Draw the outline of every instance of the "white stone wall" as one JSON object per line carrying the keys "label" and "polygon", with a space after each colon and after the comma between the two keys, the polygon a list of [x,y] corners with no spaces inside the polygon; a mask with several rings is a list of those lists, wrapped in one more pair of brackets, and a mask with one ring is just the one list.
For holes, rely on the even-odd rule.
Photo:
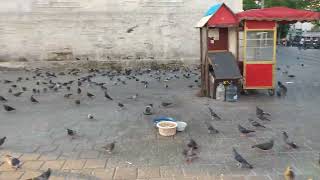
{"label": "white stone wall", "polygon": [[[74,60],[75,58],[97,60],[140,59],[158,59],[191,60],[197,61],[199,58],[199,30],[193,27],[209,7],[217,2],[216,0],[0,0],[0,61],[7,61],[18,60],[22,61],[55,60]],[[132,31],[128,33],[131,27]],[[231,7],[237,9],[239,7]]]}

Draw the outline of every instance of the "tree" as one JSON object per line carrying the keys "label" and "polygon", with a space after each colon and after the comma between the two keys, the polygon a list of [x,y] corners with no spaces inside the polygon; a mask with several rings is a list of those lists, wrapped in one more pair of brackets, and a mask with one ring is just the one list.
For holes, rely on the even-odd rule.
{"label": "tree", "polygon": [[258,3],[254,0],[243,0],[243,6],[244,10],[255,9],[259,9],[260,8],[259,4],[256,4]]}

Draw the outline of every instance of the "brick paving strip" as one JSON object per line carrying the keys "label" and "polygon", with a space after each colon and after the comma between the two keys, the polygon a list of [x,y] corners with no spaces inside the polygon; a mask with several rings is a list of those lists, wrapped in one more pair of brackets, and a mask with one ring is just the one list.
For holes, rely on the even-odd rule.
{"label": "brick paving strip", "polygon": [[[73,160],[54,160],[44,161],[32,160],[39,156],[34,156],[27,156],[35,158],[24,158],[31,160],[26,160],[23,164],[22,168],[16,171],[10,168],[4,162],[0,167],[0,179],[7,180],[23,180],[37,176],[50,167],[53,171],[50,180],[71,179],[77,179],[82,180],[82,179],[121,180],[274,180],[268,175],[251,175],[253,176],[245,175],[225,175],[215,176],[217,175],[210,176],[208,172],[210,170],[210,166],[204,169],[186,167],[187,169],[183,167],[172,167],[168,166],[162,167],[126,167],[106,168],[106,161],[101,159]],[[306,180],[308,178],[304,176],[299,176]],[[280,174],[277,179],[283,179]],[[26,154],[21,157],[26,157]]]}

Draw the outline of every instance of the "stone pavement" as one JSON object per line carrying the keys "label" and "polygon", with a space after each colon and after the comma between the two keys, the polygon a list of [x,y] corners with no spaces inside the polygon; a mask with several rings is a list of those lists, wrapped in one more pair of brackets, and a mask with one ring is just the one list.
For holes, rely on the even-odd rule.
{"label": "stone pavement", "polygon": [[[106,77],[98,76],[92,79],[99,82],[106,82],[109,94],[116,100],[110,101],[103,98],[103,91],[95,86],[83,86],[83,95],[74,95],[70,100],[62,97],[68,91],[64,89],[54,92],[50,91],[35,96],[41,104],[31,104],[29,98],[37,80],[23,81],[17,85],[26,86],[29,90],[17,98],[7,93],[10,84],[0,83],[0,95],[8,98],[7,104],[14,106],[17,110],[10,113],[0,110],[0,137],[7,136],[8,138],[4,145],[0,147],[0,180],[28,179],[37,175],[49,168],[54,171],[50,180],[61,179],[79,180],[98,179],[133,180],[137,179],[152,180],[209,179],[238,180],[283,180],[283,170],[288,166],[292,166],[299,180],[311,178],[315,180],[320,178],[320,168],[318,162],[320,147],[319,119],[320,115],[318,108],[319,100],[320,80],[318,74],[320,68],[319,51],[315,50],[298,51],[294,48],[280,48],[278,54],[278,64],[281,70],[277,72],[279,81],[285,82],[294,82],[288,84],[288,96],[282,98],[270,97],[264,91],[246,96],[241,96],[239,101],[235,103],[218,102],[207,98],[200,98],[195,96],[198,89],[195,81],[199,77],[193,74],[191,79],[182,78],[181,72],[166,73],[166,76],[179,75],[181,79],[172,79],[167,82],[151,80],[150,74],[139,76],[140,80],[150,80],[149,88],[145,89],[142,83],[120,77],[128,83],[115,86],[116,78],[112,81]],[[173,137],[160,137],[150,121],[158,115],[168,115],[188,123],[187,129]],[[240,137],[237,128],[238,123],[253,130],[246,119],[255,117],[255,108],[256,104],[272,114],[272,122],[262,122],[267,128],[258,130],[252,137]],[[181,153],[190,136],[198,142],[200,149],[199,158],[190,164],[186,163]],[[209,119],[208,105],[215,110],[224,120],[211,122],[221,133],[217,135],[208,135],[204,122]],[[251,170],[238,168],[231,151],[233,146],[255,167]],[[10,154],[21,159],[23,163],[21,169],[16,171],[9,167],[2,159],[3,154]],[[253,144],[266,141],[271,138],[275,139],[275,146],[271,152],[261,152],[251,148]],[[2,71],[0,75],[0,80],[6,79],[15,80],[18,76],[33,77],[33,73],[20,71]],[[295,150],[287,149],[282,142],[281,131],[287,131],[289,135],[301,148]],[[101,147],[107,143],[114,140],[118,141],[113,155],[102,151]],[[155,110],[155,116],[146,116],[141,113],[149,103],[153,103]],[[67,137],[65,128],[72,128],[78,132],[79,138],[73,139]],[[77,79],[77,77],[66,75],[53,80],[63,82]],[[165,108],[160,106],[162,100],[169,100],[174,102],[174,106]],[[291,74],[295,74],[297,78],[289,78],[281,72],[286,70]],[[88,91],[96,95],[95,99],[90,99],[84,94]],[[81,98],[81,106],[76,106],[73,102],[77,98]],[[137,101],[127,98],[137,93],[139,94]],[[95,120],[87,120],[88,113],[95,115]],[[124,109],[117,107],[118,101],[126,105]],[[164,88],[164,83],[168,84],[170,88]],[[76,84],[72,89],[75,94]],[[190,83],[196,87],[189,88]]]}

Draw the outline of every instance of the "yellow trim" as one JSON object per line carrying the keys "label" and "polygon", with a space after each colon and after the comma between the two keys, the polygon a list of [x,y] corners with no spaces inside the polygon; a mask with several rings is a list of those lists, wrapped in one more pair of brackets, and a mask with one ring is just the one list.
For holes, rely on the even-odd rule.
{"label": "yellow trim", "polygon": [[274,31],[274,29],[247,29],[247,31]]}
{"label": "yellow trim", "polygon": [[277,23],[274,29],[274,58],[273,73],[273,87],[275,87],[276,75],[276,65],[277,61],[276,57],[277,43],[277,28],[278,24]]}
{"label": "yellow trim", "polygon": [[274,61],[267,61],[261,60],[263,61],[258,61],[254,60],[256,61],[247,61],[246,64],[275,64]]}
{"label": "yellow trim", "polygon": [[210,53],[221,52],[228,52],[228,50],[209,50],[208,52]]}
{"label": "yellow trim", "polygon": [[246,80],[245,82],[246,78],[246,50],[247,48],[246,49],[247,42],[246,44],[247,40],[247,32],[246,23],[247,23],[245,20],[244,31],[243,46],[243,87],[245,90],[246,86]]}

